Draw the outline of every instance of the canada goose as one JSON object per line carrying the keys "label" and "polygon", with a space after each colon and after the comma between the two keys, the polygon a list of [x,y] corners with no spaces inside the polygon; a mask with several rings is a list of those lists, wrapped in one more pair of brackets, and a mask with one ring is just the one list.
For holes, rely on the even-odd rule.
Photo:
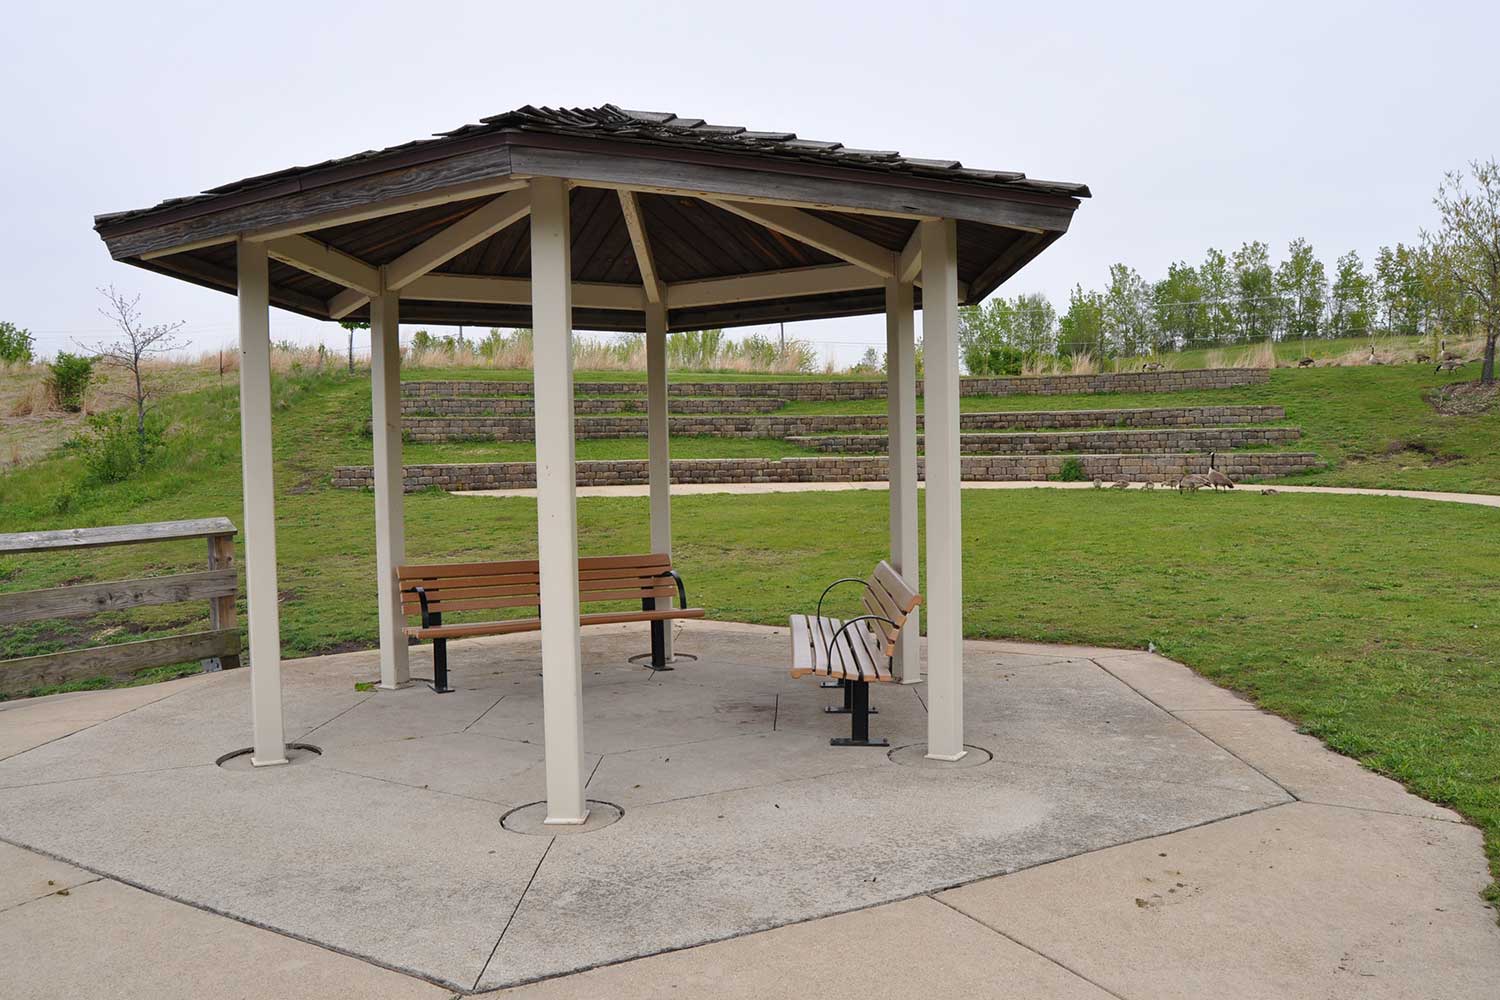
{"label": "canada goose", "polygon": [[1432,357],[1425,353],[1417,353],[1414,358],[1414,362],[1420,364],[1432,363]]}
{"label": "canada goose", "polygon": [[1261,489],[1260,493],[1264,496],[1271,496],[1278,495],[1279,491],[1271,487],[1268,487]]}
{"label": "canada goose", "polygon": [[1384,363],[1377,357],[1375,346],[1371,345],[1370,348],[1370,352],[1366,360],[1366,363],[1372,365],[1380,365]]}
{"label": "canada goose", "polygon": [[1150,362],[1142,365],[1142,372],[1153,372],[1162,370],[1164,366],[1162,363],[1156,362]]}
{"label": "canada goose", "polygon": [[1304,357],[1298,361],[1298,367],[1303,368],[1311,366],[1315,363],[1315,359],[1311,357]]}
{"label": "canada goose", "polygon": [[1205,476],[1209,485],[1216,489],[1224,488],[1235,489],[1234,480],[1215,468],[1216,452],[1210,452],[1209,459],[1209,469]]}
{"label": "canada goose", "polygon": [[1102,489],[1105,484],[1103,478],[1096,477],[1093,481],[1093,489]]}
{"label": "canada goose", "polygon": [[1180,492],[1192,492],[1209,485],[1207,478],[1204,476],[1196,474],[1190,474],[1182,477],[1177,483],[1177,487]]}
{"label": "canada goose", "polygon": [[1144,491],[1156,489],[1156,483],[1151,480],[1145,480],[1139,488]]}
{"label": "canada goose", "polygon": [[1435,373],[1455,371],[1467,364],[1467,361],[1455,357],[1453,358],[1445,358],[1439,363],[1435,369]]}
{"label": "canada goose", "polygon": [[1121,479],[1116,481],[1111,484],[1112,488],[1117,489],[1128,489],[1130,485],[1130,481]]}

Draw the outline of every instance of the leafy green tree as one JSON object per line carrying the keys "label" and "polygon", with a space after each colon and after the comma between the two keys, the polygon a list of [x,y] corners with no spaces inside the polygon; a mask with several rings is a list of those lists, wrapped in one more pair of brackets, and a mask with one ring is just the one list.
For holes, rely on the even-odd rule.
{"label": "leafy green tree", "polygon": [[1232,255],[1234,310],[1236,325],[1235,341],[1242,343],[1253,342],[1271,338],[1277,329],[1280,310],[1276,294],[1275,281],[1266,244],[1255,240],[1244,245]]}
{"label": "leafy green tree", "polygon": [[1440,214],[1439,226],[1435,234],[1423,233],[1423,240],[1450,286],[1471,303],[1472,313],[1485,338],[1481,383],[1493,385],[1497,340],[1500,336],[1500,164],[1492,160],[1471,162],[1469,178],[1461,172],[1450,172],[1439,187],[1434,203]]}
{"label": "leafy green tree", "polygon": [[1335,338],[1362,335],[1371,331],[1374,321],[1375,306],[1373,282],[1357,252],[1351,250],[1338,258],[1329,300],[1328,316],[1325,331],[1328,337]]}
{"label": "leafy green tree", "polygon": [[12,364],[28,364],[34,360],[34,339],[28,330],[20,328],[7,321],[0,321],[0,362]]}
{"label": "leafy green tree", "polygon": [[1378,251],[1375,262],[1375,293],[1381,324],[1388,334],[1400,336],[1418,336],[1424,332],[1428,304],[1420,267],[1419,253],[1411,247],[1398,243],[1394,249],[1382,246]]}
{"label": "leafy green tree", "polygon": [[1017,296],[1013,304],[1012,342],[1029,361],[1055,354],[1057,347],[1057,312],[1043,293],[1028,293]]}
{"label": "leafy green tree", "polygon": [[1059,336],[1058,353],[1064,355],[1076,355],[1087,352],[1097,357],[1105,356],[1106,351],[1103,296],[1092,290],[1085,291],[1080,284],[1070,292],[1068,309],[1059,322]]}
{"label": "leafy green tree", "polygon": [[1151,287],[1134,269],[1124,264],[1114,264],[1110,270],[1110,284],[1104,295],[1104,323],[1107,339],[1114,355],[1130,357],[1149,353],[1155,348],[1156,341]]}
{"label": "leafy green tree", "polygon": [[959,323],[960,352],[965,370],[972,375],[994,375],[1003,373],[993,369],[1003,349],[1013,347],[1015,314],[1011,302],[1002,296],[995,296],[983,303],[960,308]]}
{"label": "leafy green tree", "polygon": [[1304,239],[1296,238],[1289,245],[1287,258],[1278,266],[1275,276],[1275,289],[1280,301],[1283,337],[1302,339],[1319,337],[1329,288],[1325,268],[1322,262],[1315,257],[1309,244]]}
{"label": "leafy green tree", "polygon": [[369,322],[345,320],[338,324],[348,333],[348,370],[351,375],[355,372],[354,353],[355,330],[369,329]]}
{"label": "leafy green tree", "polygon": [[1209,331],[1207,297],[1197,270],[1185,262],[1169,264],[1167,277],[1153,285],[1153,304],[1158,340],[1156,347],[1158,351],[1181,349],[1207,340]]}
{"label": "leafy green tree", "polygon": [[1204,294],[1205,308],[1206,343],[1227,344],[1234,340],[1237,327],[1234,307],[1235,297],[1235,282],[1228,258],[1219,250],[1210,247],[1205,256],[1205,260],[1197,273]]}

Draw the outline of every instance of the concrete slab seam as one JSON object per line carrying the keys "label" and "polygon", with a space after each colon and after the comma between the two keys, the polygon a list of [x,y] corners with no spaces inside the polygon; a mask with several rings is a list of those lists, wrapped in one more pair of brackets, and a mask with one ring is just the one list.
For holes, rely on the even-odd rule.
{"label": "concrete slab seam", "polygon": [[69,893],[73,890],[102,881],[106,880],[102,875],[65,887],[61,890],[55,890],[0,908],[0,914],[8,912],[29,904],[58,895],[60,892]]}
{"label": "concrete slab seam", "polygon": [[505,935],[517,915],[551,848],[557,842],[555,836],[550,839],[517,901],[511,913],[507,919],[489,955],[481,967],[469,992],[478,992],[479,984],[493,959]]}
{"label": "concrete slab seam", "polygon": [[1024,949],[1082,981],[1119,1000],[1128,1000],[1123,995],[1040,950],[1020,940],[950,903],[931,895],[933,901],[970,921]]}
{"label": "concrete slab seam", "polygon": [[369,701],[374,695],[370,694],[343,709],[331,717],[305,731],[297,738],[304,740],[310,737],[313,733],[337,720],[349,712]]}
{"label": "concrete slab seam", "polygon": [[1161,704],[1101,663],[1098,658],[1090,658],[1090,662],[1134,692],[1140,697],[1233,757],[1278,787],[1294,801],[1300,801],[1297,795],[1280,781],[1246,759],[1234,750],[1226,746]]}
{"label": "concrete slab seam", "polygon": [[0,758],[0,762],[8,761],[25,754],[68,738],[96,727],[116,720],[141,709],[158,704],[187,692],[186,688],[181,691],[175,691],[152,700],[133,707],[110,717],[93,722],[78,729]]}
{"label": "concrete slab seam", "polygon": [[473,726],[477,724],[500,704],[509,695],[508,694],[502,694],[483,712],[463,729],[462,732],[467,733]]}
{"label": "concrete slab seam", "polygon": [[465,992],[459,984],[438,979],[414,969],[382,961],[374,957],[313,939],[233,912],[171,894],[127,878],[112,874],[39,848],[0,836],[0,842],[56,860],[99,876],[95,881],[111,881],[139,890],[149,895],[268,932],[339,955],[367,963],[372,966],[420,980],[442,988],[458,990],[461,994]]}

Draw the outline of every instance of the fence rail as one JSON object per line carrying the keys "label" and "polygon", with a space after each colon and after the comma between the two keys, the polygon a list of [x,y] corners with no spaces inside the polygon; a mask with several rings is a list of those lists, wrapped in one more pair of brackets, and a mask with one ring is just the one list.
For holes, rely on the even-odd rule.
{"label": "fence rail", "polygon": [[234,524],[225,518],[206,519],[48,531],[0,534],[0,555],[48,552],[204,538],[207,544],[207,568],[202,571],[147,578],[83,584],[0,595],[0,626],[147,606],[207,600],[210,612],[210,629],[194,633],[0,660],[0,693],[13,694],[88,678],[124,679],[145,668],[202,660],[206,672],[240,665],[241,641],[236,619],[237,575],[233,562]]}

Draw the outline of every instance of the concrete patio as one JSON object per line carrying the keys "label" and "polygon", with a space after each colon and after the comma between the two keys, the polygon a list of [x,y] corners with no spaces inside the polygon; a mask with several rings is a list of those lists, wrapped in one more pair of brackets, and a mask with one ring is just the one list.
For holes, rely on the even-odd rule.
{"label": "concrete patio", "polygon": [[[248,670],[197,676],[169,684],[0,704],[0,840],[0,993],[7,997],[112,996],[438,997],[523,984],[515,996],[912,996],[1491,996],[1500,975],[1500,930],[1477,894],[1488,880],[1478,831],[1165,659],[1131,651],[976,642],[964,648],[968,759],[946,766],[898,749],[923,740],[925,686],[881,686],[871,727],[898,750],[830,749],[847,720],[821,712],[832,694],[786,676],[786,630],[694,621],[678,632],[676,650],[701,658],[659,675],[626,663],[647,641],[641,626],[592,628],[583,633],[588,798],[624,811],[611,825],[603,805],[583,830],[531,827],[515,808],[543,798],[539,641],[536,634],[456,643],[450,653],[456,692],[356,690],[380,675],[373,650],[285,663],[287,736],[322,748],[278,769],[214,760],[247,743]],[[415,676],[430,671],[426,648],[412,651]]]}

